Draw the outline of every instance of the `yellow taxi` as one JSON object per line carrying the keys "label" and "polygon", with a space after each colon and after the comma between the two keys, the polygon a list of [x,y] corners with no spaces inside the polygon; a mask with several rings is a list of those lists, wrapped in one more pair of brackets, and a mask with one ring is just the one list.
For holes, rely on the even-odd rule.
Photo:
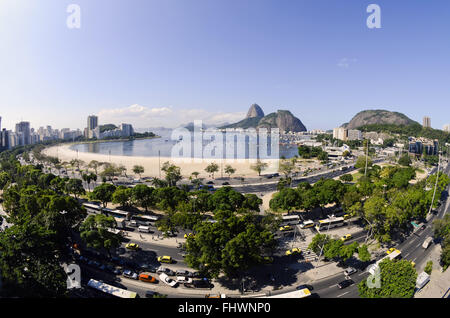
{"label": "yellow taxi", "polygon": [[187,238],[192,236],[193,238],[194,234],[192,233],[187,233],[189,234],[185,234],[184,237],[186,240]]}
{"label": "yellow taxi", "polygon": [[292,226],[289,225],[283,226],[278,229],[283,232],[284,231],[288,231],[293,229]]}
{"label": "yellow taxi", "polygon": [[301,254],[301,249],[299,248],[294,248],[290,250],[287,250],[285,253],[286,256],[292,255]]}
{"label": "yellow taxi", "polygon": [[388,253],[388,255],[397,250],[396,248],[391,248],[387,250],[386,253],[387,255]]}
{"label": "yellow taxi", "polygon": [[351,239],[352,237],[352,235],[351,234],[348,234],[344,235],[342,238],[341,236],[341,241],[345,242],[346,241]]}
{"label": "yellow taxi", "polygon": [[157,258],[158,262],[163,263],[171,263],[173,262],[172,257],[168,256],[160,256]]}
{"label": "yellow taxi", "polygon": [[416,264],[414,261],[411,261],[411,264],[414,268]]}
{"label": "yellow taxi", "polygon": [[129,243],[124,246],[128,249],[133,250],[137,250],[139,249],[139,245],[135,243]]}

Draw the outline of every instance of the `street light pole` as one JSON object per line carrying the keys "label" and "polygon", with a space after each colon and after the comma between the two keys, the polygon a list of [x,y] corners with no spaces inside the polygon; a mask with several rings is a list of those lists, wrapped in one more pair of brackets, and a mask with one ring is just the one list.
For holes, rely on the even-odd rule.
{"label": "street light pole", "polygon": [[436,176],[436,180],[433,194],[432,200],[428,214],[429,212],[430,214],[433,206],[433,205],[435,197],[437,185],[439,176],[440,160],[440,153],[438,153],[438,164]]}

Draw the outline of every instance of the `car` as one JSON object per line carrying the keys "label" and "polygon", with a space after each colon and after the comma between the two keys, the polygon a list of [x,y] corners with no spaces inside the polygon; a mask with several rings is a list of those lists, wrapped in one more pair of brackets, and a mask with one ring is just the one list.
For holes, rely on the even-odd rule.
{"label": "car", "polygon": [[305,289],[312,290],[314,289],[313,286],[305,284],[304,284],[302,285],[301,285],[297,287],[296,286],[296,290],[301,290]]}
{"label": "car", "polygon": [[176,276],[176,281],[179,283],[188,283],[186,284],[192,283],[192,278],[190,278],[186,276]]}
{"label": "car", "polygon": [[341,281],[342,282],[338,283],[338,287],[339,289],[343,289],[353,284],[354,283],[353,280],[349,279],[345,279],[347,280]]}
{"label": "car", "polygon": [[288,225],[284,225],[286,226],[282,226],[278,229],[283,232],[285,231],[289,231],[293,229],[292,226]]}
{"label": "car", "polygon": [[201,279],[193,280],[191,284],[185,284],[186,287],[203,288],[211,288],[211,284],[207,278],[203,278]]}
{"label": "car", "polygon": [[230,185],[230,183],[228,182],[223,182],[222,185]]}
{"label": "car", "polygon": [[411,264],[414,268],[416,264],[414,261],[411,261]]}
{"label": "car", "polygon": [[342,238],[341,236],[341,241],[345,242],[346,241],[351,239],[352,237],[352,235],[351,234],[348,234],[344,235]]}
{"label": "car", "polygon": [[211,185],[215,183],[213,181],[209,181],[205,183],[209,185]]}
{"label": "car", "polygon": [[355,268],[351,267],[348,268],[344,270],[345,275],[347,275],[348,276],[353,274],[357,272],[357,270]]}
{"label": "car", "polygon": [[139,269],[143,271],[147,271],[149,272],[156,273],[157,268],[151,265],[147,264],[141,264],[140,266],[139,264]]}
{"label": "car", "polygon": [[397,250],[396,248],[391,248],[387,250],[386,253],[388,255]]}
{"label": "car", "polygon": [[188,234],[184,234],[184,238],[187,239],[187,238],[192,236],[193,238],[194,234],[192,233],[186,233]]}
{"label": "car", "polygon": [[164,273],[170,276],[174,276],[176,274],[173,271],[168,268],[164,267],[163,268],[162,266],[157,269],[156,273]]}
{"label": "car", "polygon": [[124,270],[122,274],[124,277],[137,280],[139,279],[138,276],[138,274],[133,272],[130,270]]}
{"label": "car", "polygon": [[176,272],[176,276],[185,276],[190,277],[191,273],[189,271],[185,270],[177,270]]}
{"label": "car", "polygon": [[144,273],[139,274],[139,280],[144,282],[153,283],[157,283],[157,280],[152,276],[148,273],[144,272]]}
{"label": "car", "polygon": [[285,254],[286,256],[293,255],[300,255],[302,251],[301,250],[300,248],[293,248],[291,249],[286,251]]}
{"label": "car", "polygon": [[171,256],[160,256],[157,258],[158,262],[163,263],[169,263],[169,264],[173,262],[173,260]]}
{"label": "car", "polygon": [[151,291],[146,291],[145,293],[145,297],[148,298],[153,298],[153,297],[161,295],[162,294],[157,293],[159,292]]}
{"label": "car", "polygon": [[349,214],[344,214],[343,216],[344,220],[350,219],[352,216]]}
{"label": "car", "polygon": [[178,283],[174,280],[168,277],[168,275],[164,273],[161,273],[159,276],[160,280],[171,287],[176,287]]}
{"label": "car", "polygon": [[139,245],[135,243],[129,243],[124,246],[128,249],[133,250],[137,250],[139,249]]}

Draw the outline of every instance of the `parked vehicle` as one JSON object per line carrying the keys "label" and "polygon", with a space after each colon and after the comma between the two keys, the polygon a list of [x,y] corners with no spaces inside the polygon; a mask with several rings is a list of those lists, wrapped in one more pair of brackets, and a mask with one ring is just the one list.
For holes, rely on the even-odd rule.
{"label": "parked vehicle", "polygon": [[431,243],[432,243],[433,239],[432,237],[427,237],[422,245],[423,248],[426,249],[428,248]]}
{"label": "parked vehicle", "polygon": [[176,287],[178,283],[174,280],[168,277],[168,275],[164,273],[161,273],[159,276],[160,280],[171,287]]}
{"label": "parked vehicle", "polygon": [[128,249],[133,250],[137,250],[139,249],[139,245],[135,243],[129,243],[124,246]]}
{"label": "parked vehicle", "polygon": [[430,276],[425,272],[422,272],[422,273],[418,275],[416,282],[416,288],[419,289],[423,288],[430,280]]}
{"label": "parked vehicle", "polygon": [[129,270],[125,270],[122,275],[127,278],[138,280],[139,279],[137,274]]}
{"label": "parked vehicle", "polygon": [[173,271],[168,268],[164,267],[163,268],[162,266],[157,269],[156,273],[164,273],[170,276],[174,276],[176,274]]}
{"label": "parked vehicle", "polygon": [[345,269],[344,273],[348,276],[349,276],[357,272],[358,271],[354,268],[352,267],[348,267],[350,268]]}
{"label": "parked vehicle", "polygon": [[190,278],[186,276],[177,276],[176,279],[177,282],[180,283],[192,283],[192,278]]}
{"label": "parked vehicle", "polygon": [[151,231],[150,232],[150,227],[146,226],[142,226],[142,225],[138,227],[138,231],[141,232],[146,233],[150,233]]}
{"label": "parked vehicle", "polygon": [[176,276],[185,276],[190,277],[191,273],[189,271],[185,270],[177,270],[176,272]]}
{"label": "parked vehicle", "polygon": [[142,281],[150,283],[157,283],[157,280],[152,276],[148,273],[144,273],[146,272],[139,274],[139,280]]}

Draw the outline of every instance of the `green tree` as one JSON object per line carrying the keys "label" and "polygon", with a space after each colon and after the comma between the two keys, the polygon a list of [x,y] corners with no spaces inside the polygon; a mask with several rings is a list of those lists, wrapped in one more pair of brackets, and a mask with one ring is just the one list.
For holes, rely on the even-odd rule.
{"label": "green tree", "polygon": [[101,214],[97,214],[88,216],[86,220],[82,224],[80,227],[80,235],[83,240],[87,245],[87,246],[92,247],[98,250],[105,250],[111,258],[111,249],[117,248],[121,245],[122,239],[121,235],[113,233],[110,229],[115,229],[117,225],[114,219],[114,217]]}
{"label": "green tree", "polygon": [[131,188],[127,188],[123,186],[118,186],[120,187],[117,187],[112,196],[112,202],[118,204],[119,204],[123,207],[126,207],[130,205],[130,201],[132,196],[132,190]]}
{"label": "green tree", "polygon": [[274,211],[285,210],[283,211],[291,212],[292,210],[301,206],[301,197],[299,193],[296,189],[288,188],[282,188],[279,192],[275,193],[273,197],[269,203],[269,207]]}
{"label": "green tree", "polygon": [[140,207],[145,209],[145,212],[148,212],[148,208],[152,207],[155,203],[153,193],[155,189],[146,185],[142,184],[139,184],[132,188],[131,198],[133,203]]}
{"label": "green tree", "polygon": [[210,163],[205,169],[205,171],[211,175],[214,180],[214,174],[219,171],[219,167],[216,163],[212,162],[214,163]]}
{"label": "green tree", "polygon": [[251,169],[258,173],[258,176],[260,176],[262,171],[266,169],[268,166],[268,164],[264,162],[262,162],[258,159],[256,163],[250,166]]}
{"label": "green tree", "polygon": [[232,177],[230,176],[236,172],[236,168],[235,170],[232,166],[228,165],[226,165],[225,168],[224,173],[225,171],[226,175],[227,173],[230,179]]}
{"label": "green tree", "polygon": [[364,244],[358,248],[358,257],[362,262],[366,262],[370,261],[371,257],[371,255],[369,251],[368,250],[368,246],[365,244]]}
{"label": "green tree", "polygon": [[353,181],[353,175],[351,174],[345,174],[341,176],[340,175],[339,179],[344,182],[349,182]]}
{"label": "green tree", "polygon": [[132,170],[133,172],[134,173],[139,175],[139,178],[141,178],[141,174],[144,173],[145,170],[143,166],[138,165],[134,165]]}
{"label": "green tree", "polygon": [[433,266],[433,262],[431,260],[427,262],[424,270],[428,275],[432,275],[431,274]]}
{"label": "green tree", "polygon": [[78,196],[85,194],[85,191],[81,180],[79,179],[70,179],[66,184],[66,189],[67,193],[72,194],[76,197],[74,198],[78,198]]}
{"label": "green tree", "polygon": [[167,161],[167,162],[164,163],[162,168],[160,169],[165,172],[165,179],[168,185],[171,186],[175,186],[178,181],[182,179],[180,167],[174,165]]}
{"label": "green tree", "polygon": [[402,155],[398,161],[399,164],[403,166],[410,166],[412,162],[410,158],[408,153],[405,153],[403,156]]}
{"label": "green tree", "polygon": [[365,279],[358,285],[358,289],[360,297],[365,298],[413,298],[415,287],[417,276],[416,272],[410,261],[406,260],[398,260],[400,261],[386,259],[379,263],[380,271],[380,288],[369,288]]}
{"label": "green tree", "polygon": [[94,188],[94,189],[90,194],[90,198],[94,200],[98,200],[102,203],[104,208],[108,207],[107,206],[107,203],[112,201],[112,197],[114,192],[115,192],[116,188],[114,185],[108,183],[104,183],[100,185]]}

